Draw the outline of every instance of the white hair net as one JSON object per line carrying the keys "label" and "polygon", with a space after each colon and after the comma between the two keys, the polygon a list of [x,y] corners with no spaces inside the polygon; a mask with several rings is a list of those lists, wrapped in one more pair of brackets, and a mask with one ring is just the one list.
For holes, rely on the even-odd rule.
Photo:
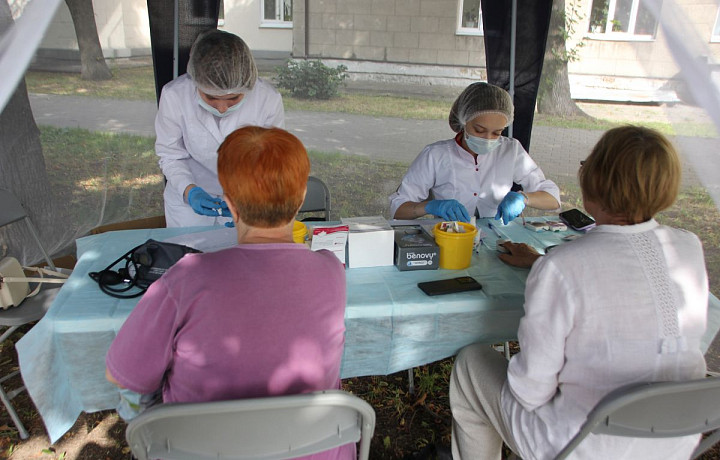
{"label": "white hair net", "polygon": [[198,89],[204,93],[213,96],[220,96],[244,93],[252,89],[257,79],[257,69],[251,51],[245,42],[239,37],[233,34],[218,30],[210,30],[199,35],[191,49],[187,68],[187,72],[193,80]]}
{"label": "white hair net", "polygon": [[457,133],[463,130],[467,122],[484,113],[499,113],[505,116],[507,120],[507,125],[511,124],[513,120],[514,108],[513,102],[508,92],[497,86],[482,82],[478,82],[470,85],[461,93],[455,101],[450,112],[449,119],[449,123],[452,130]]}

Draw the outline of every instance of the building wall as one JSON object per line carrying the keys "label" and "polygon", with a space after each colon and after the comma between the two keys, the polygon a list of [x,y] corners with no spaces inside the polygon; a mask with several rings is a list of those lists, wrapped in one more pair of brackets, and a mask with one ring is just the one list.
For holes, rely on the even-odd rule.
{"label": "building wall", "polygon": [[[292,52],[296,58],[319,58],[333,65],[341,63],[347,66],[353,79],[382,80],[417,79],[424,75],[434,82],[461,86],[470,81],[486,78],[482,35],[464,35],[457,27],[459,0],[309,0],[309,28],[305,29],[305,0],[296,0]],[[573,94],[579,98],[648,101],[676,100],[675,93],[679,69],[669,51],[664,31],[660,30],[653,40],[623,39],[610,40],[587,34],[592,0],[567,1],[568,15],[575,6],[582,14],[570,47],[583,39],[578,61],[568,64]],[[698,35],[691,48],[699,58],[717,62],[720,57],[720,43],[712,44],[710,38],[719,6],[714,0],[676,0],[663,3],[663,14],[678,25],[683,39],[694,33]]]}
{"label": "building wall", "polygon": [[579,50],[579,58],[568,66],[574,98],[603,99],[603,93],[608,89],[624,88],[630,92],[645,93],[638,101],[645,97],[655,100],[675,100],[675,91],[680,91],[682,84],[679,78],[680,69],[671,54],[668,39],[675,33],[681,45],[697,58],[716,62],[720,54],[720,44],[711,43],[712,31],[718,11],[718,3],[711,0],[676,0],[672,2],[664,2],[662,11],[663,21],[673,26],[669,34],[659,26],[655,38],[650,40],[636,39],[612,40],[587,34],[592,0],[582,0],[581,7],[583,17],[569,46],[575,46],[582,40],[584,44]]}
{"label": "building wall", "polygon": [[452,67],[455,74],[465,74],[474,79],[484,78],[480,67],[484,67],[485,57],[482,37],[478,35],[460,35],[456,34],[458,1],[451,0],[310,0],[308,38],[306,47],[305,1],[294,2],[293,56],[327,59],[336,59],[365,62],[370,65],[346,64],[351,72],[368,67],[377,72],[384,69],[392,73],[392,65],[401,70],[405,68],[414,73],[425,69],[433,74],[439,72],[431,67],[445,66],[444,74]]}
{"label": "building wall", "polygon": [[293,28],[282,28],[265,25],[261,23],[260,0],[225,0],[225,17],[224,24],[219,28],[238,35],[244,40],[253,51],[264,51],[289,53],[292,47]]}
{"label": "building wall", "polygon": [[[100,43],[106,58],[141,56],[148,56],[152,53],[146,0],[93,0],[93,4]],[[218,28],[237,34],[242,37],[253,51],[261,51],[289,53],[292,46],[292,28],[267,27],[260,24],[260,0],[225,0],[225,23]],[[61,2],[53,20],[40,46],[40,54],[58,54],[64,57],[79,59],[77,41],[71,16],[65,2]]]}
{"label": "building wall", "polygon": [[[222,29],[239,34],[257,55],[269,54],[271,59],[291,53],[296,58],[319,58],[331,65],[343,64],[348,67],[351,79],[368,81],[424,83],[458,86],[486,78],[483,36],[478,33],[471,34],[457,27],[460,0],[309,0],[309,28],[305,27],[305,0],[294,0],[294,19],[292,28],[262,24],[260,10],[261,0],[225,0],[225,17]],[[636,94],[626,100],[674,100],[680,71],[669,52],[666,32],[660,29],[653,40],[607,40],[587,33],[592,0],[567,0],[568,10],[577,4],[582,16],[569,46],[583,41],[578,60],[568,65],[574,97],[582,99],[618,98],[607,91],[623,88]],[[100,41],[106,57],[150,56],[150,35],[145,0],[93,0]],[[720,62],[720,36],[714,42],[711,37],[718,11],[716,0],[676,0],[663,3],[663,12],[678,29],[684,46],[690,47],[692,56],[714,63]],[[77,43],[69,11],[62,2],[37,54],[65,54],[78,60]]]}

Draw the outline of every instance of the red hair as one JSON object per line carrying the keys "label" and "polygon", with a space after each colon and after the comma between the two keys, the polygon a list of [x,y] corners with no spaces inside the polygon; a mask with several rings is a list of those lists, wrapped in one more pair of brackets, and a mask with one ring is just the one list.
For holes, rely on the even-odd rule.
{"label": "red hair", "polygon": [[288,223],[294,219],[303,201],[310,169],[310,163],[305,148],[297,137],[282,129],[248,126],[236,130],[225,139],[218,151],[218,177],[227,199],[233,203],[241,220],[251,226],[265,228],[277,227]]}

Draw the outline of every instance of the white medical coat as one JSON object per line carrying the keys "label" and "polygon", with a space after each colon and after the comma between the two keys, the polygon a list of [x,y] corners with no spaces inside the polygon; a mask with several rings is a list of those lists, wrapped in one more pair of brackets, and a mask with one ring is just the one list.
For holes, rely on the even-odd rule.
{"label": "white medical coat", "polygon": [[397,191],[390,196],[390,215],[394,216],[398,208],[405,202],[420,202],[432,197],[440,200],[455,199],[464,205],[470,215],[474,215],[476,208],[480,217],[494,217],[500,202],[511,189],[513,182],[520,184],[526,192],[544,191],[550,193],[560,203],[559,189],[555,183],[546,179],[542,171],[532,159],[517,140],[505,137],[499,137],[500,145],[488,154],[478,155],[476,159],[452,139],[437,142],[426,146],[410,166]]}
{"label": "white medical coat", "polygon": [[167,227],[215,225],[232,220],[227,218],[197,215],[183,197],[184,189],[193,182],[212,196],[222,197],[223,191],[218,180],[217,167],[217,150],[225,137],[238,128],[250,125],[265,127],[284,127],[284,112],[281,95],[268,83],[258,78],[253,90],[244,95],[242,107],[225,118],[216,117],[198,105],[196,85],[186,73],[167,84],[163,88],[155,122],[156,138],[155,146],[160,166],[167,180],[164,197]]}

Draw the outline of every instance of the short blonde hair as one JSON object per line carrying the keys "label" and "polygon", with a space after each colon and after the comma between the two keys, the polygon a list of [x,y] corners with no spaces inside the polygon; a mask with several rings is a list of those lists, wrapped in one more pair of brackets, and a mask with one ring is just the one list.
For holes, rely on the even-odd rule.
{"label": "short blonde hair", "polygon": [[280,128],[265,128],[254,126],[248,126],[236,130],[225,138],[218,151],[218,178],[225,194],[235,207],[241,220],[248,225],[263,228],[272,228],[286,224],[293,220],[303,202],[310,169],[310,163],[306,150],[300,140],[292,134]]}
{"label": "short blonde hair", "polygon": [[651,219],[656,213],[671,206],[677,197],[681,178],[681,163],[676,150],[667,138],[657,131],[644,127],[629,125],[612,129],[606,132],[597,143],[579,171],[578,176],[584,198],[600,206],[608,213],[626,217],[631,223],[639,223]]}

